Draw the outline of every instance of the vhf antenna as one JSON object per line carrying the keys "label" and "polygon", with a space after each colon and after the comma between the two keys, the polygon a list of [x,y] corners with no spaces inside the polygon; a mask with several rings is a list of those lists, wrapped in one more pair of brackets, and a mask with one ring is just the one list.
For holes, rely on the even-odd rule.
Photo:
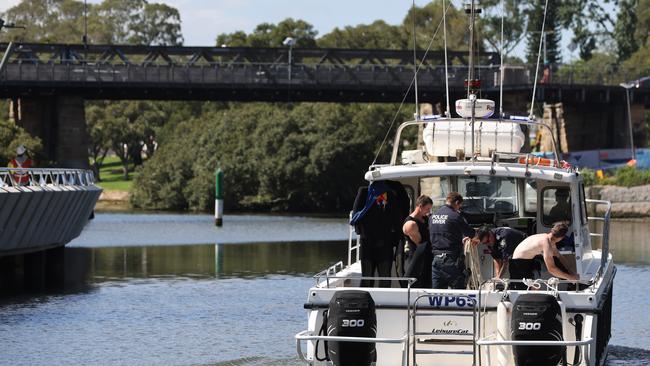
{"label": "vhf antenna", "polygon": [[470,4],[465,4],[465,12],[470,15],[469,28],[470,32],[470,36],[468,68],[468,78],[465,83],[467,88],[467,97],[471,104],[471,158],[472,162],[474,160],[475,152],[474,123],[475,125],[475,109],[477,97],[476,92],[480,87],[481,83],[479,79],[475,79],[475,72],[474,67],[475,61],[474,59],[475,27],[476,14],[482,13],[480,7],[476,4],[476,0],[472,0]]}

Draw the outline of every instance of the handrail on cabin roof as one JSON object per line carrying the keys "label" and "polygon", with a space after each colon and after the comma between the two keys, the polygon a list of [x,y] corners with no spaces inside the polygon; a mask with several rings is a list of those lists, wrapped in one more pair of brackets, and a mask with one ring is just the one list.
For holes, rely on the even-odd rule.
{"label": "handrail on cabin roof", "polygon": [[[451,122],[458,123],[462,122],[465,123],[470,120],[463,118],[449,118],[433,116],[430,119],[418,120],[404,122],[398,127],[394,141],[390,164],[392,166],[396,165],[398,151],[400,144],[401,134],[404,128],[409,126],[418,125],[426,126],[429,123],[436,123],[443,122],[447,123]],[[527,117],[523,117],[511,116],[510,118],[500,119],[477,119],[476,122],[490,122],[509,123],[519,125],[526,125],[542,127],[547,129],[552,140],[553,152],[555,159],[556,165],[560,166],[560,160],[556,141],[550,126],[543,123],[528,119]]]}

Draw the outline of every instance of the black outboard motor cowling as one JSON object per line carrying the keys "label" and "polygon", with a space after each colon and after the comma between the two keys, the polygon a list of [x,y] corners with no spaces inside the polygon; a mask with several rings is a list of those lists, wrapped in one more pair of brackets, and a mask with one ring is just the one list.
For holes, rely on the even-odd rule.
{"label": "black outboard motor cowling", "polygon": [[[376,338],[377,324],[374,301],[368,292],[355,290],[343,290],[335,293],[329,304],[327,327],[327,336],[365,337]],[[329,341],[327,346],[329,358],[337,366],[367,366],[376,361],[376,349],[374,343],[347,342]]]}
{"label": "black outboard motor cowling", "polygon": [[[515,300],[512,311],[511,334],[511,340],[540,340],[563,341],[563,329],[561,308],[555,297],[545,294],[523,294]],[[513,349],[515,364],[519,366],[555,366],[565,357],[566,346],[528,346],[514,345]]]}

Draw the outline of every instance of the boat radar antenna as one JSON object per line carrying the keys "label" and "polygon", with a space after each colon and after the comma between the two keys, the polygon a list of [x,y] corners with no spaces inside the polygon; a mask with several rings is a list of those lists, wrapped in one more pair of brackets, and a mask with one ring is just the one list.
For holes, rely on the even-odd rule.
{"label": "boat radar antenna", "polygon": [[475,112],[477,97],[477,93],[481,85],[481,81],[475,77],[475,64],[474,55],[475,51],[474,46],[476,34],[475,33],[475,28],[476,14],[481,14],[481,9],[476,2],[476,0],[472,0],[471,3],[465,4],[465,12],[470,15],[469,26],[470,35],[469,44],[469,54],[468,77],[465,82],[467,89],[467,98],[471,104],[471,117],[470,121],[471,129],[471,159],[475,160],[475,140],[474,136]]}

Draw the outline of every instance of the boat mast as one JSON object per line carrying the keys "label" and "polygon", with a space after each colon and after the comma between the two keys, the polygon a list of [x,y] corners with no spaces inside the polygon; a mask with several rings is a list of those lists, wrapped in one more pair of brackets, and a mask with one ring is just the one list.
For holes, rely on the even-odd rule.
{"label": "boat mast", "polygon": [[413,32],[413,52],[414,74],[414,84],[415,106],[415,120],[418,121],[420,120],[419,104],[418,97],[418,84],[417,75],[418,71],[417,54],[416,29],[416,13],[415,0],[412,0],[412,10]]}
{"label": "boat mast", "polygon": [[480,14],[481,10],[476,4],[476,0],[472,0],[470,4],[465,4],[465,11],[470,15],[469,26],[470,35],[469,44],[469,53],[468,78],[466,82],[467,90],[467,97],[471,104],[471,117],[470,121],[471,127],[471,159],[474,160],[475,152],[474,123],[475,125],[475,109],[477,97],[477,91],[480,87],[480,80],[475,78],[475,48],[474,50],[476,34],[475,26],[476,14]]}

